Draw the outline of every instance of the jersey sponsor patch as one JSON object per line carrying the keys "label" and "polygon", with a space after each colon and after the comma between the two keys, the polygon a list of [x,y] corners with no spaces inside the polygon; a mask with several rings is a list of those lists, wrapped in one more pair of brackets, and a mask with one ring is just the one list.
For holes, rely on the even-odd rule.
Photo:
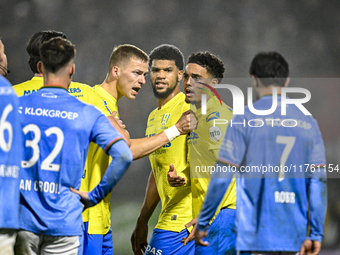
{"label": "jersey sponsor patch", "polygon": [[0,95],[10,95],[14,94],[13,91],[13,89],[9,87],[0,87]]}
{"label": "jersey sponsor patch", "polygon": [[70,93],[80,93],[81,91],[81,89],[79,88],[69,88],[68,91]]}
{"label": "jersey sponsor patch", "polygon": [[209,128],[209,136],[213,141],[217,142],[222,138],[223,134],[219,126],[213,126]]}

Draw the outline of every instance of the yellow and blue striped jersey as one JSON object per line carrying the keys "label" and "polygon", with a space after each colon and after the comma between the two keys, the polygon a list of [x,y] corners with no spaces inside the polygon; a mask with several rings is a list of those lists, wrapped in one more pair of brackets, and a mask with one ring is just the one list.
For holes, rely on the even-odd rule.
{"label": "yellow and blue striped jersey", "polygon": [[[218,152],[229,122],[232,116],[232,109],[223,102],[221,106],[218,101],[211,98],[207,103],[207,115],[201,115],[201,109],[196,110],[195,106],[191,106],[195,113],[198,120],[198,125],[196,130],[192,131],[189,139],[190,151],[190,171],[193,209],[193,217],[197,218],[203,203],[205,194],[207,190],[210,179],[211,171],[210,173],[211,166],[215,165],[218,154]],[[236,209],[236,190],[235,179],[233,179],[215,215],[216,216],[221,208],[226,207],[233,209]],[[221,120],[217,122],[213,121],[219,119]]]}
{"label": "yellow and blue striped jersey", "polygon": [[[112,159],[98,146],[94,144],[89,150],[89,155],[92,155],[92,161],[87,164],[86,172],[83,176],[80,189],[84,191],[91,191],[95,187],[96,187],[102,178],[108,166]],[[110,205],[111,191],[102,201],[95,206],[84,210],[83,214],[83,221],[88,223],[88,234],[106,234],[109,230],[111,226],[110,209]],[[99,85],[93,87],[98,93],[106,103],[106,108],[111,112],[116,111],[118,116],[117,100],[113,97],[104,89]]]}
{"label": "yellow and blue striped jersey", "polygon": [[[192,207],[191,209],[192,200],[189,173],[190,175],[189,155],[189,151],[187,143],[187,136],[182,135],[167,144],[149,155],[149,159],[151,164],[162,206],[158,222],[155,228],[177,232],[182,231],[187,223],[192,220]],[[189,104],[185,103],[185,94],[179,93],[169,101],[160,109],[156,109],[150,113],[147,124],[146,136],[153,136],[176,124],[182,113],[190,109]],[[167,176],[169,169],[171,162],[180,176],[184,177],[188,180],[187,184],[181,187],[173,187],[168,183]]]}

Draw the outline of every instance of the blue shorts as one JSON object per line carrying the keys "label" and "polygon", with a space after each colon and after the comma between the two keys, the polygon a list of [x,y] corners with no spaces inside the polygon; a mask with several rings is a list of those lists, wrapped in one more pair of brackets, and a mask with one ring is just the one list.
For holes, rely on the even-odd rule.
{"label": "blue shorts", "polygon": [[96,234],[88,234],[88,222],[84,222],[84,229],[85,227],[84,234],[83,251],[83,255],[112,255],[113,253],[113,247],[112,232],[111,227],[108,233],[104,235]]}
{"label": "blue shorts", "polygon": [[181,241],[181,240],[189,235],[189,232],[185,229],[179,233],[171,231],[156,229],[154,229],[152,236],[145,251],[145,255],[174,255],[172,254],[181,255],[194,255],[195,248],[194,241],[189,242],[185,247]]}
{"label": "blue shorts", "polygon": [[209,242],[209,246],[204,246],[196,245],[195,250],[195,255],[219,254],[236,255],[235,243],[236,239],[235,222],[235,209],[231,209],[225,208],[220,211],[213,222],[209,228],[207,237],[202,239]]}

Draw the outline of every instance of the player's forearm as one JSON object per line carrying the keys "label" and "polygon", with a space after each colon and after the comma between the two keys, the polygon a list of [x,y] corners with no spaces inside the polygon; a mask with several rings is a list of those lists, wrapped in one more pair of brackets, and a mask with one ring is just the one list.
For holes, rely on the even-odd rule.
{"label": "player's forearm", "polygon": [[131,139],[131,145],[130,147],[133,157],[134,160],[141,158],[148,155],[158,149],[169,143],[169,140],[167,136],[164,132],[162,132],[152,137],[148,137],[137,139]]}
{"label": "player's forearm", "polygon": [[158,193],[154,176],[152,172],[151,171],[149,178],[144,201],[143,204],[140,214],[138,218],[138,221],[147,224],[156,207],[160,200],[159,194]]}
{"label": "player's forearm", "polygon": [[[231,183],[233,174],[231,173],[214,172],[211,178],[209,183],[207,192],[205,196],[202,208],[198,217],[197,226],[198,231],[205,231],[210,221],[213,217],[228,188],[230,183]],[[224,165],[220,163],[216,163],[215,169],[218,169],[218,166],[222,168]]]}
{"label": "player's forearm", "polygon": [[309,180],[308,191],[309,189],[309,196],[310,218],[310,232],[309,239],[314,240],[321,242],[323,237],[323,228],[324,224],[327,205],[327,189],[326,178],[322,177],[323,178],[313,178]]}
{"label": "player's forearm", "polygon": [[130,150],[127,144],[122,140],[112,145],[108,152],[108,153],[112,158],[112,160],[99,184],[88,194],[89,199],[91,203],[96,204],[100,202],[107,195],[121,178],[126,171],[130,165],[132,161],[132,155]]}

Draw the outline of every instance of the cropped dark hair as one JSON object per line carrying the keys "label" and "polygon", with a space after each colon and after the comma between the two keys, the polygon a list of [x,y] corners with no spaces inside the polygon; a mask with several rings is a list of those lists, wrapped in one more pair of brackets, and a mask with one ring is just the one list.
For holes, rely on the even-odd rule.
{"label": "cropped dark hair", "polygon": [[38,69],[37,68],[37,64],[40,60],[39,50],[42,44],[52,38],[59,37],[66,39],[66,35],[63,33],[58,31],[50,30],[46,30],[44,31],[40,31],[34,34],[31,38],[27,45],[26,50],[29,55],[29,59],[28,62],[30,67],[34,74],[35,73],[39,73]]}
{"label": "cropped dark hair", "polygon": [[202,67],[206,68],[207,72],[213,76],[215,78],[217,78],[219,83],[221,82],[224,76],[225,68],[224,64],[220,58],[207,51],[203,51],[205,52],[192,53],[188,58],[188,64],[191,63],[197,64],[201,66]]}
{"label": "cropped dark hair", "polygon": [[60,37],[56,37],[58,38],[53,38],[46,42],[41,45],[40,50],[40,58],[46,70],[52,73],[55,73],[63,67],[73,59],[75,55],[75,46],[69,41]]}
{"label": "cropped dark hair", "polygon": [[265,86],[274,85],[284,86],[285,83],[289,74],[289,66],[285,59],[284,59],[282,55],[276,52],[261,52],[256,55],[252,61],[249,72],[251,76],[252,75],[260,79],[261,83]]}
{"label": "cropped dark hair", "polygon": [[178,48],[173,45],[167,44],[162,44],[152,50],[149,56],[149,67],[151,67],[152,61],[155,60],[171,60],[175,61],[175,64],[179,70],[183,70],[184,66],[184,57],[182,53]]}
{"label": "cropped dark hair", "polygon": [[144,62],[148,62],[149,58],[147,54],[144,51],[133,45],[128,44],[124,44],[116,47],[114,49],[111,55],[109,65],[109,72],[111,72],[112,68],[119,63],[130,60],[132,58],[134,58],[140,60]]}

